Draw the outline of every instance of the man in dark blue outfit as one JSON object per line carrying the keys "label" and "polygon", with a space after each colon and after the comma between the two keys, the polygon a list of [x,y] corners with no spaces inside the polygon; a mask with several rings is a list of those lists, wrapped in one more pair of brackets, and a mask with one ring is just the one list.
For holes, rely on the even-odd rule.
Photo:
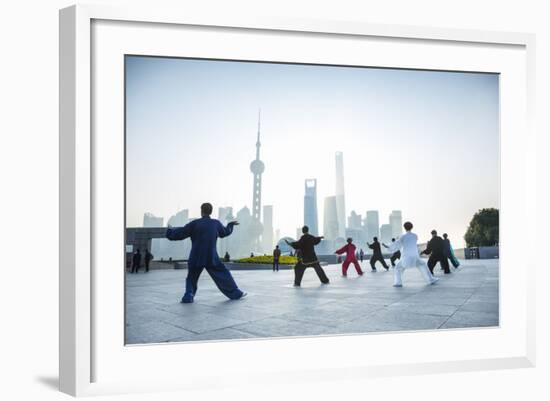
{"label": "man in dark blue outfit", "polygon": [[220,260],[216,248],[217,237],[222,238],[228,236],[232,233],[233,227],[239,223],[237,221],[231,222],[225,228],[219,220],[209,218],[214,207],[209,203],[205,203],[201,205],[201,218],[192,221],[183,227],[175,228],[168,228],[166,234],[166,238],[173,241],[191,238],[192,246],[188,262],[188,274],[186,280],[186,288],[185,293],[181,301],[183,303],[192,303],[197,290],[197,283],[200,275],[205,268],[221,292],[229,298],[235,300],[243,298],[246,294],[238,288],[230,272]]}

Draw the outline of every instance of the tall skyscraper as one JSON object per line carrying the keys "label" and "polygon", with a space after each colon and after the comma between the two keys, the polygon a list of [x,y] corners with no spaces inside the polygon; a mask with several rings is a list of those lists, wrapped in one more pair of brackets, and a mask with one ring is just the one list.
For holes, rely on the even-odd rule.
{"label": "tall skyscraper", "polygon": [[319,232],[318,227],[317,197],[316,191],[317,185],[316,179],[306,179],[305,182],[304,209],[304,225],[307,225],[309,228],[309,232],[313,235],[318,235]]}
{"label": "tall skyscraper", "polygon": [[263,227],[262,242],[262,246],[263,252],[269,254],[273,247],[273,205],[265,205],[263,208]]}
{"label": "tall skyscraper", "polygon": [[143,223],[143,227],[163,227],[163,218],[154,216],[152,213],[146,213],[144,214]]}
{"label": "tall skyscraper", "polygon": [[392,237],[396,238],[400,236],[402,233],[402,228],[403,224],[402,213],[400,210],[393,210],[390,215],[389,217],[389,221],[392,228]]}
{"label": "tall skyscraper", "polygon": [[336,198],[335,196],[330,196],[325,198],[324,203],[324,224],[323,231],[325,239],[331,241],[335,240],[339,236],[338,229],[338,222]]}
{"label": "tall skyscraper", "polygon": [[226,224],[231,220],[227,218],[233,215],[233,211],[232,207],[219,207],[218,212],[218,219],[222,224]]}
{"label": "tall skyscraper", "polygon": [[258,119],[258,124],[256,148],[256,158],[250,163],[250,169],[253,174],[253,194],[252,209],[251,222],[249,227],[250,233],[253,239],[252,248],[253,251],[257,252],[261,251],[260,238],[263,232],[263,228],[261,222],[261,200],[262,174],[264,171],[265,167],[264,163],[260,160],[260,127],[261,115],[259,110]]}
{"label": "tall skyscraper", "polygon": [[379,237],[380,242],[387,244],[391,242],[392,234],[392,228],[391,224],[383,224],[380,228],[380,239]]}
{"label": "tall skyscraper", "polygon": [[368,237],[369,242],[373,240],[371,239],[376,236],[377,237],[381,236],[380,235],[379,228],[379,216],[378,211],[374,210],[366,211],[367,238]]}
{"label": "tall skyscraper", "polygon": [[348,218],[348,228],[351,229],[360,230],[362,225],[362,222],[361,215],[359,215],[354,211],[353,210]]}
{"label": "tall skyscraper", "polygon": [[336,166],[336,185],[335,189],[337,214],[338,230],[338,237],[345,238],[346,221],[345,200],[344,180],[343,159],[343,152],[336,152],[335,156]]}
{"label": "tall skyscraper", "polygon": [[261,116],[259,111],[258,120],[257,140],[256,145],[256,159],[252,161],[250,165],[250,169],[253,174],[253,191],[252,214],[252,218],[258,221],[262,220],[261,219],[261,177],[263,172],[265,168],[264,163],[260,159],[260,149],[261,145],[260,140],[260,118]]}
{"label": "tall skyscraper", "polygon": [[170,226],[175,227],[179,227],[183,226],[188,223],[189,219],[189,210],[187,209],[183,209],[174,215],[170,217],[167,223]]}

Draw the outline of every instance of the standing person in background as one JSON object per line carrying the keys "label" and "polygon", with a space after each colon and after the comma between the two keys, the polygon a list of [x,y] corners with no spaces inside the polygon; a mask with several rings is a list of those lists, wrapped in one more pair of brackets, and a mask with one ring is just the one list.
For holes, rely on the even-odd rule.
{"label": "standing person in background", "polygon": [[432,238],[428,241],[426,249],[421,253],[423,254],[430,255],[427,264],[432,274],[435,266],[439,262],[446,275],[451,273],[449,267],[448,260],[445,254],[444,247],[444,242],[442,238],[438,236],[436,230],[431,230]]}
{"label": "standing person in background", "polygon": [[153,254],[148,251],[150,250],[146,249],[145,251],[144,260],[145,268],[145,272],[149,272],[149,267],[151,260],[155,259],[154,258]]}
{"label": "standing person in background", "polygon": [[294,287],[300,287],[305,270],[308,267],[313,267],[320,280],[324,284],[328,284],[329,280],[320,264],[314,249],[315,245],[319,244],[323,237],[317,237],[310,234],[308,226],[303,226],[302,231],[303,234],[299,240],[294,242],[285,241],[288,245],[297,250],[298,261],[294,268],[295,272]]}
{"label": "standing person in background", "polygon": [[372,272],[376,272],[377,271],[375,265],[377,261],[381,263],[387,272],[389,268],[385,261],[382,253],[380,244],[377,237],[373,237],[373,242],[374,243],[370,244],[367,242],[368,247],[373,250],[373,254],[370,260],[370,264],[371,266]]}
{"label": "standing person in background", "polygon": [[139,249],[137,249],[136,253],[134,253],[132,261],[132,266],[131,273],[138,273],[141,261],[141,254]]}
{"label": "standing person in background", "polygon": [[184,295],[181,300],[182,303],[192,303],[196,294],[198,281],[200,275],[205,268],[218,288],[224,295],[230,299],[235,300],[243,298],[246,294],[238,288],[230,272],[220,260],[216,248],[216,243],[218,238],[223,238],[230,235],[233,231],[234,226],[239,224],[235,221],[229,222],[225,228],[220,221],[210,217],[213,209],[211,203],[203,203],[201,206],[201,218],[193,220],[184,226],[177,228],[167,228],[166,236],[170,241],[182,240],[191,237],[192,246],[188,262],[188,274],[186,280],[186,287]]}
{"label": "standing person in background", "polygon": [[273,271],[279,271],[279,261],[281,254],[281,252],[278,245],[276,245],[276,247],[273,252]]}
{"label": "standing person in background", "polygon": [[[396,266],[395,262],[396,260],[401,258],[401,252],[398,250],[391,255],[390,260],[392,267],[394,267]],[[387,249],[390,249],[390,247],[383,243],[382,245]],[[392,243],[393,243],[397,240],[394,238],[392,238]]]}
{"label": "standing person in background", "polygon": [[460,265],[459,261],[458,260],[454,254],[453,248],[448,237],[447,233],[443,233],[443,239],[445,247],[444,248],[446,256],[451,262],[455,269],[459,267]]}
{"label": "standing person in background", "polygon": [[358,275],[363,275],[363,273],[357,259],[356,254],[356,246],[352,243],[353,239],[351,238],[347,238],[347,244],[342,247],[343,248],[338,249],[335,253],[340,255],[346,252],[346,257],[342,265],[342,275],[347,278],[347,271],[350,263],[353,263],[356,269]]}
{"label": "standing person in background", "polygon": [[361,248],[359,254],[360,261],[362,264],[364,257],[364,252]]}

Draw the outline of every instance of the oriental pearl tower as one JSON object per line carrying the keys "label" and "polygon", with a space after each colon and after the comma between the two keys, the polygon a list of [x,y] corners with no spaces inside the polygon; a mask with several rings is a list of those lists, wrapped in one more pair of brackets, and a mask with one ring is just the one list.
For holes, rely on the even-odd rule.
{"label": "oriental pearl tower", "polygon": [[265,167],[264,163],[260,159],[260,131],[261,109],[258,115],[258,124],[256,148],[256,158],[250,163],[250,169],[253,175],[253,194],[252,211],[253,225],[251,229],[254,236],[254,245],[256,250],[259,250],[260,246],[259,238],[263,231],[263,228],[261,222],[261,194],[262,174],[264,171]]}

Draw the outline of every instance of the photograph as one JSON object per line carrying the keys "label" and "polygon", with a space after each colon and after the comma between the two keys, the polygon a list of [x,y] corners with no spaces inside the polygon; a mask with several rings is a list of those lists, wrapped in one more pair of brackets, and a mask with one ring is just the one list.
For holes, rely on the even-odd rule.
{"label": "photograph", "polygon": [[188,58],[125,54],[124,58],[125,228],[125,265],[118,267],[125,276],[125,345],[247,340],[499,327],[500,94],[498,73],[386,68],[352,65],[333,65],[240,60]]}

